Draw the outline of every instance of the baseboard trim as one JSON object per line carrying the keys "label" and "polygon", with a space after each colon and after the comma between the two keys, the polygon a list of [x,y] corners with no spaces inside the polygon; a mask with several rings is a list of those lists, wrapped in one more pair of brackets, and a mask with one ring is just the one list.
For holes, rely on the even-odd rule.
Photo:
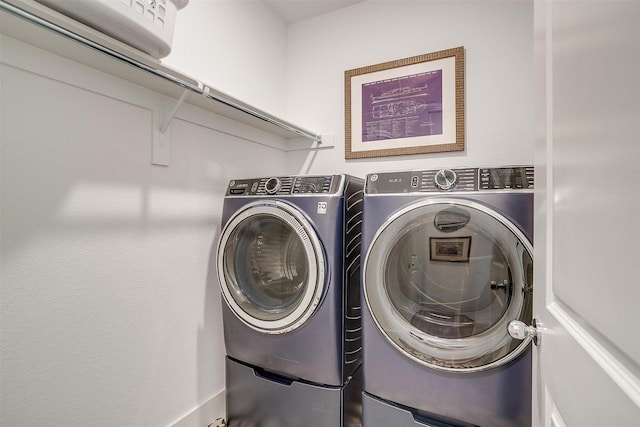
{"label": "baseboard trim", "polygon": [[219,418],[226,419],[225,390],[223,390],[215,395],[173,424],[171,427],[207,427]]}

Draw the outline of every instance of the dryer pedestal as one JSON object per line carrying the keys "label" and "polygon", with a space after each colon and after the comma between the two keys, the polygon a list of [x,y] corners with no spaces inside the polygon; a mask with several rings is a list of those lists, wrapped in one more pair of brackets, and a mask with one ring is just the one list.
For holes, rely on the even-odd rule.
{"label": "dryer pedestal", "polygon": [[474,427],[473,425],[464,423],[449,421],[435,415],[427,415],[417,414],[417,411],[412,409],[387,402],[363,391],[362,401],[363,405],[363,426],[372,427],[387,427],[391,426],[396,427]]}
{"label": "dryer pedestal", "polygon": [[290,379],[269,373],[260,368],[250,366],[228,357],[226,359],[227,409],[228,427],[264,427],[268,426],[287,427],[311,426],[318,427],[361,427],[362,398],[361,393],[361,369],[356,370],[353,376],[341,387],[324,386]]}

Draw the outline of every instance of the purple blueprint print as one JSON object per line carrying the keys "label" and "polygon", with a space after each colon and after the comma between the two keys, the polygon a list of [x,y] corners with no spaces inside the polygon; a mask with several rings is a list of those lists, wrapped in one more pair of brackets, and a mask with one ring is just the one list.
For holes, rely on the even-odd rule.
{"label": "purple blueprint print", "polygon": [[362,84],[362,142],[425,136],[442,134],[443,130],[442,103],[442,69],[427,72],[397,77],[384,80]]}

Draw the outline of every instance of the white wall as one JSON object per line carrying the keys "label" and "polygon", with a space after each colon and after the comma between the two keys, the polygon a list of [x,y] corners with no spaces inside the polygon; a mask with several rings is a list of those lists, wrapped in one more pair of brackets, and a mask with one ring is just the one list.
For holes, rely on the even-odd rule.
{"label": "white wall", "polygon": [[163,63],[185,72],[214,87],[250,104],[252,104],[278,116],[285,113],[285,105],[286,27],[279,17],[261,1],[251,0],[190,0],[188,6],[178,12],[171,54],[162,60]]}
{"label": "white wall", "polygon": [[[529,0],[497,1],[394,1],[368,0],[353,6],[288,26],[287,38],[287,117],[293,121],[318,132],[335,134],[336,149],[320,150],[316,153],[296,152],[289,156],[290,173],[306,172],[319,173],[340,171],[362,176],[369,172],[402,169],[492,165],[533,164],[533,85],[532,80],[533,58],[533,5]],[[405,156],[344,161],[344,71],[365,66],[446,49],[465,46],[466,150],[462,152]]]}
{"label": "white wall", "polygon": [[[211,259],[219,232],[223,190],[231,177],[276,174],[285,169],[284,153],[247,141],[260,139],[260,132],[251,132],[225,119],[185,104],[171,124],[171,159],[169,168],[150,165],[152,115],[161,102],[160,95],[8,39],[2,41],[1,60],[2,256],[0,334],[2,352],[0,400],[0,424],[15,426],[38,425],[96,426],[207,425],[218,410],[224,386],[224,354],[218,285]],[[173,53],[163,62],[277,115],[284,110],[285,26],[262,2],[193,1],[178,15]]]}
{"label": "white wall", "polygon": [[[233,129],[233,122],[186,104],[171,125],[171,161],[168,167],[150,165],[153,110],[161,103],[159,94],[4,37],[1,54],[1,272],[0,329],[1,367],[0,424],[8,426],[169,426],[196,408],[207,405],[224,390],[224,354],[218,286],[211,260],[219,232],[223,192],[230,177],[274,174],[286,168],[283,152],[246,141],[239,125],[237,138],[215,129]],[[199,420],[201,426],[213,420]]]}

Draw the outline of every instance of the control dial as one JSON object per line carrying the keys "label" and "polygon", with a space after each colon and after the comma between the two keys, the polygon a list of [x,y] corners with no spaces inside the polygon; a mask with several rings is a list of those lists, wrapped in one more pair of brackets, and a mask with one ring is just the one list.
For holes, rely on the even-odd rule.
{"label": "control dial", "polygon": [[265,184],[265,191],[269,194],[274,194],[279,190],[281,186],[281,180],[275,177],[272,177],[267,180]]}
{"label": "control dial", "polygon": [[449,190],[453,188],[457,182],[457,177],[456,173],[452,170],[448,169],[441,169],[435,174],[434,181],[437,188],[441,190]]}

